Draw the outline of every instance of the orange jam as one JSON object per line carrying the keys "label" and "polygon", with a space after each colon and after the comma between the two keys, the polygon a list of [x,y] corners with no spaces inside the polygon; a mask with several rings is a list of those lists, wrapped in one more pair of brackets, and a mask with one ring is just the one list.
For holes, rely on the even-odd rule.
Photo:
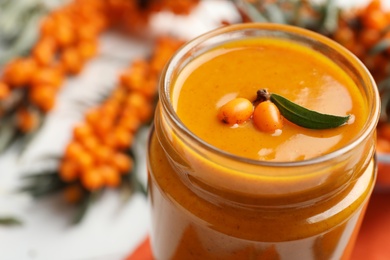
{"label": "orange jam", "polygon": [[[374,132],[379,113],[378,95],[371,77],[357,59],[333,42],[314,33],[288,26],[256,24],[246,24],[222,28],[192,41],[176,54],[162,76],[159,103],[155,119],[155,127],[151,134],[148,153],[149,187],[152,217],[152,248],[155,259],[347,259],[354,242],[375,179],[374,146]],[[334,129],[319,130],[307,129],[285,120],[282,128],[271,133],[259,131],[250,120],[242,124],[230,126],[223,123],[217,117],[219,107],[238,96],[254,101],[258,89],[266,89],[271,93],[276,93],[306,108],[323,113],[350,117],[348,123]]]}

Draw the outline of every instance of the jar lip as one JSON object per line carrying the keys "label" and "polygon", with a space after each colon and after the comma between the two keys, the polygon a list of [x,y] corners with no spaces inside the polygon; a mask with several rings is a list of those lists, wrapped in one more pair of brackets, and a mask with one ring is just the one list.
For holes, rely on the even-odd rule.
{"label": "jar lip", "polygon": [[[363,63],[353,54],[347,49],[331,39],[312,31],[294,26],[281,24],[261,23],[245,23],[241,24],[230,25],[207,32],[193,39],[180,48],[169,61],[164,70],[161,79],[161,88],[159,92],[159,96],[161,104],[168,113],[169,119],[174,123],[176,128],[187,138],[203,148],[213,152],[218,155],[225,158],[236,161],[257,166],[278,167],[299,167],[322,163],[338,157],[348,152],[368,138],[371,133],[375,129],[379,119],[380,103],[379,94],[373,77]],[[250,30],[257,30],[268,31],[280,31],[278,32],[314,39],[322,44],[327,46],[339,53],[343,56],[352,61],[354,65],[360,71],[361,79],[364,75],[368,78],[363,82],[367,82],[367,86],[372,86],[372,94],[371,109],[367,119],[373,118],[373,120],[367,120],[367,121],[357,137],[346,145],[339,149],[323,155],[304,160],[296,161],[269,161],[252,159],[230,153],[216,147],[203,140],[186,127],[178,116],[171,103],[170,94],[171,78],[176,66],[186,53],[206,40],[219,35],[230,32]]]}

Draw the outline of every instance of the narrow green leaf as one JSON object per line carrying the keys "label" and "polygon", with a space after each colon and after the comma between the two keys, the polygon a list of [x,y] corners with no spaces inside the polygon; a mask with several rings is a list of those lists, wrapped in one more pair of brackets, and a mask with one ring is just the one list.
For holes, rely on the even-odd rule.
{"label": "narrow green leaf", "polygon": [[335,0],[327,0],[325,5],[324,8],[324,15],[321,28],[322,26],[323,33],[327,34],[335,32],[337,30],[339,19],[339,8],[338,8]]}
{"label": "narrow green leaf", "polygon": [[1,225],[8,226],[18,226],[22,225],[22,222],[20,220],[13,217],[0,217],[0,227]]}
{"label": "narrow green leaf", "polygon": [[76,225],[82,222],[82,221],[86,215],[90,207],[97,199],[101,194],[101,189],[100,191],[90,192],[84,191],[86,192],[84,197],[82,201],[78,204],[78,207],[76,212],[71,222],[72,225]]}
{"label": "narrow green leaf", "polygon": [[260,12],[259,11],[256,7],[249,3],[245,5],[246,10],[247,14],[252,21],[255,22],[269,22],[267,18]]}
{"label": "narrow green leaf", "polygon": [[313,129],[326,129],[335,128],[344,124],[347,122],[350,116],[339,116],[324,114],[314,111],[310,110],[299,105],[279,95],[275,94],[270,94],[270,100],[279,108],[280,112],[285,118],[293,123],[306,128]]}
{"label": "narrow green leaf", "polygon": [[381,53],[386,50],[390,48],[390,39],[384,38],[386,39],[384,39],[380,41],[371,48],[368,52],[368,54],[373,55],[375,55]]}
{"label": "narrow green leaf", "polygon": [[266,4],[264,7],[269,21],[273,23],[284,24],[286,24],[287,23],[284,12],[283,12],[277,4],[273,4],[269,3],[271,4]]}

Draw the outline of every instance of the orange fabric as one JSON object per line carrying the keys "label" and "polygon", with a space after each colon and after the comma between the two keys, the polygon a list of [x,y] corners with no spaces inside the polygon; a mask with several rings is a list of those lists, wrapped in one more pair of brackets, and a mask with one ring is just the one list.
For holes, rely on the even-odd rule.
{"label": "orange fabric", "polygon": [[153,259],[150,247],[150,239],[151,238],[147,237],[146,238],[135,251],[130,254],[125,260],[151,260]]}
{"label": "orange fabric", "polygon": [[375,193],[372,197],[369,204],[353,253],[351,259],[358,260],[386,260],[390,259],[390,192],[385,193]]}
{"label": "orange fabric", "polygon": [[[390,192],[386,193],[374,193],[370,201],[354,250],[351,259],[358,260],[390,260]],[[153,259],[150,247],[150,240],[148,236],[133,253],[132,252],[125,260],[151,260]]]}

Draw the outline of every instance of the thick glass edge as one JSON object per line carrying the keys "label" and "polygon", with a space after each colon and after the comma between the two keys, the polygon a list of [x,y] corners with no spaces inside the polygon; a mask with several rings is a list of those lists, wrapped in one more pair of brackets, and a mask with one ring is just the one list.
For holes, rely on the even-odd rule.
{"label": "thick glass edge", "polygon": [[[168,117],[175,125],[182,135],[191,140],[204,149],[215,152],[218,155],[228,159],[256,166],[277,167],[300,167],[310,165],[323,163],[336,158],[343,154],[349,152],[369,137],[375,129],[379,119],[380,103],[379,94],[374,80],[370,73],[363,63],[353,54],[341,45],[326,37],[314,32],[294,26],[277,24],[263,23],[246,23],[242,24],[232,25],[216,29],[201,35],[188,42],[177,51],[167,64],[163,72],[160,80],[159,99],[165,111],[168,111]],[[353,61],[357,68],[363,75],[367,76],[367,82],[372,91],[372,107],[368,118],[371,119],[362,130],[360,135],[352,142],[338,150],[322,156],[306,160],[290,162],[282,162],[261,161],[247,158],[232,154],[217,148],[204,141],[189,130],[178,117],[173,107],[170,102],[170,91],[171,77],[175,69],[175,66],[186,53],[206,40],[218,35],[235,31],[246,30],[248,29],[255,29],[272,31],[276,30],[293,35],[297,35],[310,38],[314,38],[330,48],[339,52],[344,56]],[[370,94],[366,88],[367,95]],[[183,140],[187,145],[188,141]]]}

